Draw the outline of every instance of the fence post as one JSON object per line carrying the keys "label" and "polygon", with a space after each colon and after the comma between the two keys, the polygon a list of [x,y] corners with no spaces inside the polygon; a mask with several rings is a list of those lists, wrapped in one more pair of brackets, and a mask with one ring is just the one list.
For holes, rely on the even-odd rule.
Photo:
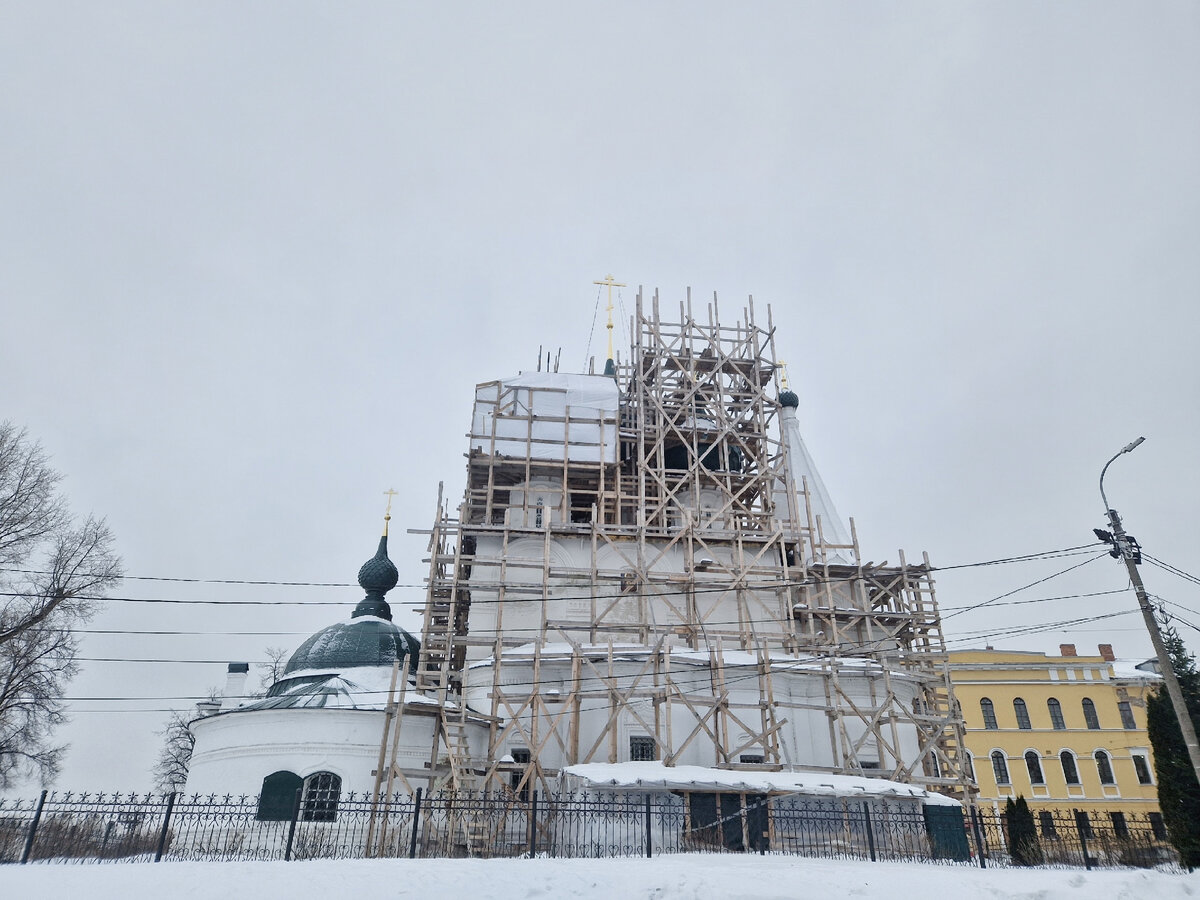
{"label": "fence post", "polygon": [[986,847],[985,845],[977,807],[972,806],[970,810],[973,829],[980,866],[981,869],[986,869]]}
{"label": "fence post", "polygon": [[651,794],[648,792],[645,799],[645,849],[647,858],[652,858],[652,839],[651,808]]}
{"label": "fence post", "polygon": [[44,789],[41,792],[34,816],[30,824],[29,832],[26,837],[20,862],[22,864],[26,864],[30,856],[34,842],[37,829],[39,825],[44,805],[47,797],[48,791]]}
{"label": "fence post", "polygon": [[419,829],[422,793],[422,788],[417,787],[414,798],[414,807],[410,838],[409,857],[411,859],[415,858],[416,854],[418,827]]}
{"label": "fence post", "polygon": [[870,812],[870,806],[868,801],[863,801],[863,810],[864,814],[870,860],[877,861],[875,840]]}
{"label": "fence post", "polygon": [[161,829],[154,859],[154,863],[161,861],[164,851],[168,834],[169,826],[176,799],[177,793],[172,791],[167,800],[167,804],[163,822]]}
{"label": "fence post", "polygon": [[538,792],[535,790],[531,792],[531,804],[528,827],[528,839],[527,841],[529,858],[534,858],[536,849],[536,823],[538,800]]}
{"label": "fence post", "polygon": [[297,789],[295,793],[295,800],[290,824],[285,852],[285,861],[291,861],[294,837],[301,807],[302,789]]}

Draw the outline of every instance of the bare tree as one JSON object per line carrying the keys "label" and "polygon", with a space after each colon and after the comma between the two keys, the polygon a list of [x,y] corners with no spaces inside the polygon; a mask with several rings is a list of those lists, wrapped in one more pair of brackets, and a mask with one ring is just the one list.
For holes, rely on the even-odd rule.
{"label": "bare tree", "polygon": [[266,647],[264,653],[267,661],[263,666],[259,682],[259,692],[264,695],[282,675],[291,652],[285,648],[275,647]]}
{"label": "bare tree", "polygon": [[50,465],[46,454],[24,431],[7,422],[0,424],[0,788],[7,787],[16,776],[37,771],[46,782],[57,774],[65,748],[51,744],[53,729],[64,720],[63,694],[67,683],[77,670],[75,659],[77,644],[73,629],[90,619],[105,591],[121,578],[121,563],[114,551],[111,533],[103,520],[90,516],[80,523],[73,518],[58,488],[61,477]]}
{"label": "bare tree", "polygon": [[155,782],[156,788],[165,794],[182,789],[186,782],[195,741],[195,737],[190,729],[187,717],[178,712],[173,712],[164,729],[157,733],[163,737],[163,745],[154,769]]}

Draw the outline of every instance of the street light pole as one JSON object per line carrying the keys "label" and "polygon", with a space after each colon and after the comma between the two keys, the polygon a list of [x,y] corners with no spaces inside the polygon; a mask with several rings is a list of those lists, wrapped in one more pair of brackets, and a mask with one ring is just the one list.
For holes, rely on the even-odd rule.
{"label": "street light pole", "polygon": [[1178,681],[1163,641],[1153,609],[1143,584],[1137,565],[1140,561],[1140,550],[1135,541],[1126,534],[1117,511],[1109,507],[1104,491],[1104,477],[1108,468],[1119,456],[1130,452],[1141,444],[1146,438],[1140,437],[1123,448],[1105,464],[1100,477],[1100,490],[1112,531],[1113,543],[1125,563],[1129,577],[1134,586],[1143,617],[1159,662],[1159,667],[1183,735],[1190,759],[1198,781],[1200,781],[1200,746]]}

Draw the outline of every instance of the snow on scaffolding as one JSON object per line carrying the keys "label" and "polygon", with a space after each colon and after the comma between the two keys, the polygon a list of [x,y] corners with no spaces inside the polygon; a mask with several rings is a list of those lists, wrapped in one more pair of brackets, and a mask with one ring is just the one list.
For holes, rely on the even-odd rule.
{"label": "snow on scaffolding", "polygon": [[564,460],[564,442],[571,461],[616,463],[618,459],[618,420],[619,392],[615,380],[610,377],[559,373],[531,372],[477,385],[470,448],[486,454],[546,460]]}

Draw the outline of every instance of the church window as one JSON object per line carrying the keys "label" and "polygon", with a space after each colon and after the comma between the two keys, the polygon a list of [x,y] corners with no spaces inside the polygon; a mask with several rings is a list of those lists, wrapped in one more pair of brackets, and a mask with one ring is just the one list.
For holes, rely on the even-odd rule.
{"label": "church window", "polygon": [[1066,727],[1061,704],[1056,698],[1050,698],[1047,703],[1052,726],[1056,730],[1065,730]]}
{"label": "church window", "polygon": [[510,775],[510,785],[513,791],[523,800],[528,800],[530,792],[530,781],[526,779],[523,785],[521,784],[527,773],[527,768],[531,762],[531,751],[526,748],[515,748],[510,751],[514,765],[522,767],[513,771]]}
{"label": "church window", "polygon": [[1006,785],[1010,784],[1009,775],[1005,755],[1001,750],[992,751],[991,758],[995,778],[997,785]]}
{"label": "church window", "polygon": [[1099,750],[1094,753],[1101,785],[1111,785],[1115,784],[1115,779],[1109,755],[1104,750]]}
{"label": "church window", "polygon": [[1060,761],[1064,775],[1065,783],[1069,785],[1080,785],[1080,780],[1075,757],[1069,750],[1065,750],[1060,753]]}
{"label": "church window", "polygon": [[258,802],[256,819],[260,821],[287,821],[291,819],[296,800],[296,792],[302,788],[303,780],[295,773],[288,771],[277,771],[264,778]]}
{"label": "church window", "polygon": [[984,698],[980,701],[985,730],[997,730],[998,728],[993,702],[989,698]]}
{"label": "church window", "polygon": [[1026,752],[1024,756],[1025,761],[1030,779],[1031,785],[1044,785],[1045,781],[1037,752],[1031,750]]}
{"label": "church window", "polygon": [[335,821],[341,790],[341,778],[335,774],[330,772],[317,772],[305,778],[302,808],[302,816],[305,821]]}
{"label": "church window", "polygon": [[1146,785],[1152,784],[1153,782],[1147,758],[1145,755],[1134,753],[1132,757],[1139,784]]}
{"label": "church window", "polygon": [[654,738],[647,736],[630,736],[630,761],[652,761],[657,759],[657,748]]}
{"label": "church window", "polygon": [[1031,730],[1031,724],[1026,703],[1022,698],[1016,698],[1013,702],[1018,728],[1025,730]]}
{"label": "church window", "polygon": [[1118,708],[1123,728],[1127,730],[1136,730],[1137,726],[1130,702],[1121,700],[1118,704]]}
{"label": "church window", "polygon": [[535,527],[539,528],[543,527],[544,515],[544,500],[540,497],[539,497],[536,504]]}

